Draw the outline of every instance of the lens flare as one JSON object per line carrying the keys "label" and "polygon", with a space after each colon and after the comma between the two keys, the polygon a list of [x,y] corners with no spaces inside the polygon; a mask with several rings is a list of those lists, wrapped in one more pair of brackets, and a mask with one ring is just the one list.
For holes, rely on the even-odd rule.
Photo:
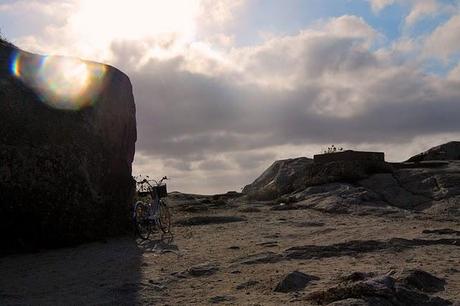
{"label": "lens flare", "polygon": [[72,110],[79,110],[94,104],[103,85],[106,72],[106,66],[101,64],[87,62],[77,59],[58,56],[39,56],[23,52],[17,52],[12,56],[10,66],[11,74],[19,79],[35,91],[42,101],[48,105],[57,109]]}

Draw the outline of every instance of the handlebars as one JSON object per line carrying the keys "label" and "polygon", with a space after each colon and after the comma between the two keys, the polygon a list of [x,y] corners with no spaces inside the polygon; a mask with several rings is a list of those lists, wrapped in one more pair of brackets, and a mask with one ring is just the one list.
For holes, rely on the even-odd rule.
{"label": "handlebars", "polygon": [[135,183],[139,185],[140,185],[145,183],[149,185],[151,187],[153,187],[151,183],[149,182],[153,182],[157,185],[155,186],[160,186],[163,182],[164,180],[168,180],[167,176],[165,176],[158,181],[153,179],[151,180],[143,179],[142,181],[138,182]]}

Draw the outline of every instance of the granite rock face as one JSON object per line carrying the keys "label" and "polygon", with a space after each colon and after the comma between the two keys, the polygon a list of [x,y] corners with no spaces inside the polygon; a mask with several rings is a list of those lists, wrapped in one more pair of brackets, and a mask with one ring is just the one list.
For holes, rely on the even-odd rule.
{"label": "granite rock face", "polygon": [[352,160],[336,161],[325,163],[314,163],[313,160],[305,157],[277,161],[270,166],[267,170],[252,183],[244,187],[242,192],[252,198],[258,200],[272,200],[284,195],[302,191],[311,186],[317,186],[330,183],[339,182],[354,182],[366,178],[375,173],[384,173],[391,172],[391,168],[387,163],[380,161],[364,161]]}
{"label": "granite rock face", "polygon": [[242,192],[249,195],[253,198],[260,200],[269,200],[293,191],[304,186],[304,179],[307,173],[308,169],[313,163],[312,159],[304,157],[289,159],[276,161],[251,184],[245,186]]}
{"label": "granite rock face", "polygon": [[3,251],[32,250],[37,248],[63,246],[120,234],[129,227],[129,210],[134,192],[134,182],[131,175],[131,165],[134,157],[136,137],[136,126],[135,107],[131,83],[127,76],[115,68],[101,64],[82,62],[103,69],[103,79],[91,98],[95,100],[89,106],[73,110],[64,110],[52,107],[45,98],[37,93],[37,89],[12,73],[11,62],[15,54],[23,54],[31,61],[43,61],[44,57],[24,52],[9,44],[0,41],[0,233]]}

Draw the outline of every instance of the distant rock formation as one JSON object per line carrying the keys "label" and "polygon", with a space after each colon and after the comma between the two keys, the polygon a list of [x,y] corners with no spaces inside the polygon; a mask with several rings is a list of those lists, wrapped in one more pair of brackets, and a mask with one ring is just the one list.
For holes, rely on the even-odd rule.
{"label": "distant rock formation", "polygon": [[422,161],[441,160],[460,160],[460,141],[452,141],[447,143],[434,147],[426,151],[416,155],[410,158],[407,162],[418,162]]}
{"label": "distant rock formation", "polygon": [[[258,178],[251,184],[247,185],[242,191],[247,198],[257,200],[275,200],[280,203],[281,207],[273,207],[273,210],[302,209],[309,208],[332,213],[359,213],[366,214],[371,213],[384,214],[393,213],[403,210],[415,210],[449,218],[455,218],[460,217],[460,161],[451,160],[442,162],[404,163],[387,163],[380,160],[340,160],[322,163],[313,162],[307,158],[301,158],[278,161],[271,166]],[[435,152],[442,150],[444,158],[451,159],[455,156],[457,142],[451,142],[427,151],[431,153],[423,155],[439,157]]]}
{"label": "distant rock formation", "polygon": [[[366,178],[375,173],[384,173],[391,172],[391,166],[386,163],[382,160],[358,160],[350,159],[316,163],[311,159],[304,157],[277,161],[273,164],[259,177],[252,183],[244,187],[243,193],[252,198],[258,200],[272,200],[287,194],[300,191],[310,186],[320,185],[339,181],[346,182],[352,182]],[[335,155],[340,153],[331,153]]]}
{"label": "distant rock formation", "polygon": [[[75,69],[64,66],[66,58],[60,57],[54,58],[35,55],[22,51],[8,43],[0,42],[0,233],[2,244],[1,251],[22,250],[68,245],[124,233],[129,226],[129,210],[133,195],[134,183],[131,174],[131,166],[135,152],[136,130],[135,105],[129,78],[117,69],[109,66],[72,59],[79,62]],[[51,92],[45,95],[40,93],[44,75],[40,75],[39,69],[45,69],[45,63],[53,60],[64,69],[63,76],[50,74],[54,79],[47,80]],[[74,84],[80,78],[86,92],[72,92]],[[68,89],[61,81],[61,77],[68,78]],[[72,109],[66,103],[78,103],[78,108]],[[49,98],[55,92],[56,100]]]}

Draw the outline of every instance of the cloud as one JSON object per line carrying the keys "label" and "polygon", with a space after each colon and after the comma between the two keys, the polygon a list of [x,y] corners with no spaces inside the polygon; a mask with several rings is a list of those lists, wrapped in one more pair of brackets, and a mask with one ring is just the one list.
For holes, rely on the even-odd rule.
{"label": "cloud", "polygon": [[[130,71],[124,56],[120,57],[119,65],[127,67],[134,85],[137,104],[139,137],[138,152],[154,159],[188,160],[189,166],[181,170],[200,176],[226,173],[237,181],[239,169],[245,168],[247,177],[252,177],[261,170],[257,166],[251,170],[249,164],[260,165],[256,160],[263,160],[266,167],[269,157],[280,157],[275,148],[290,146],[306,148],[326,146],[345,142],[348,146],[359,147],[363,144],[375,148],[398,144],[402,148],[409,140],[431,135],[458,132],[457,118],[460,114],[458,81],[427,75],[416,62],[402,61],[397,48],[392,53],[373,49],[368,42],[376,37],[375,32],[360,19],[351,15],[331,20],[320,27],[303,31],[297,35],[275,37],[258,46],[234,49],[225,57],[234,64],[229,68],[217,60],[212,63],[220,68],[206,74],[186,70],[190,63],[199,59],[184,54],[168,60],[152,59],[141,68]],[[357,30],[338,31],[336,25],[344,23],[357,26]],[[242,157],[249,152],[258,152],[246,160]],[[409,157],[395,154],[400,160]]]}
{"label": "cloud", "polygon": [[[333,144],[347,148],[389,150],[391,160],[404,160],[440,137],[446,138],[459,136],[458,118],[460,114],[460,69],[456,67],[445,77],[428,74],[423,67],[424,58],[416,56],[421,44],[424,51],[431,56],[450,57],[458,51],[458,20],[455,16],[437,29],[425,41],[405,37],[387,46],[379,45],[382,35],[361,17],[348,15],[322,20],[291,35],[272,35],[260,43],[244,47],[233,46],[231,29],[236,20],[234,14],[245,7],[245,1],[210,1],[205,11],[201,5],[196,12],[201,19],[196,26],[195,38],[189,41],[174,31],[141,38],[122,37],[110,39],[94,48],[71,27],[71,22],[49,25],[40,35],[31,35],[20,40],[30,46],[67,54],[90,55],[92,59],[106,60],[126,72],[132,81],[137,108],[138,140],[134,171],[156,177],[171,176],[170,190],[211,193],[240,188],[258,175],[276,159],[305,155],[310,156]],[[413,2],[408,18],[414,22],[432,13]],[[371,1],[376,12],[397,1]]]}
{"label": "cloud", "polygon": [[426,16],[428,16],[439,13],[442,7],[440,3],[436,0],[419,0],[415,1],[411,1],[412,3],[412,7],[409,14],[405,17],[406,24],[410,26],[414,24],[422,18]]}
{"label": "cloud", "polygon": [[405,25],[411,27],[419,21],[426,17],[438,15],[442,13],[451,12],[455,10],[456,6],[453,4],[448,2],[437,0],[370,0],[370,4],[372,9],[374,13],[378,13],[382,10],[389,6],[394,4],[398,4],[409,7],[409,11],[405,19]]}
{"label": "cloud", "polygon": [[460,46],[458,43],[460,39],[460,14],[458,14],[453,16],[445,23],[436,28],[427,38],[425,42],[424,51],[426,55],[438,57],[444,60],[448,60],[450,56],[460,53]]}
{"label": "cloud", "polygon": [[396,1],[394,0],[370,0],[372,10],[376,13],[380,12],[382,10],[386,7],[394,3]]}
{"label": "cloud", "polygon": [[234,49],[230,56],[233,62],[237,63],[246,78],[245,82],[253,82],[260,85],[274,86],[281,88],[290,88],[297,87],[299,83],[310,82],[331,73],[335,73],[341,70],[348,70],[347,66],[352,66],[357,69],[361,66],[369,64],[373,61],[373,55],[366,51],[378,35],[363,19],[355,16],[342,16],[317,25],[314,29],[307,29],[294,36],[275,37],[258,46],[238,49]]}

